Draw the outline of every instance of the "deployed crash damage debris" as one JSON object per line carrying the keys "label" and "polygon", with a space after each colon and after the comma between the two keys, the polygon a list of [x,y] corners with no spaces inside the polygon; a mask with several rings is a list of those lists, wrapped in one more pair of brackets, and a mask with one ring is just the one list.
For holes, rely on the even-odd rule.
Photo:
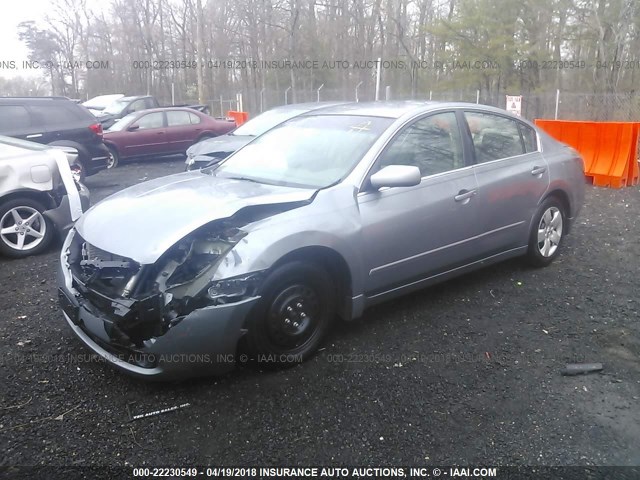
{"label": "deployed crash damage debris", "polygon": [[245,233],[227,222],[216,222],[200,229],[189,235],[172,247],[154,265],[142,265],[130,259],[106,252],[92,245],[76,234],[69,248],[68,263],[74,279],[73,285],[89,302],[84,302],[84,307],[96,314],[101,312],[109,324],[108,332],[111,339],[124,347],[143,347],[145,342],[164,334],[187,315],[196,309],[235,302],[254,294],[261,276],[260,272],[235,278],[213,281],[213,274],[220,260],[244,237]]}
{"label": "deployed crash damage debris", "polygon": [[572,376],[591,373],[598,372],[602,371],[604,367],[602,363],[585,363],[581,364],[567,364],[561,373],[565,376]]}

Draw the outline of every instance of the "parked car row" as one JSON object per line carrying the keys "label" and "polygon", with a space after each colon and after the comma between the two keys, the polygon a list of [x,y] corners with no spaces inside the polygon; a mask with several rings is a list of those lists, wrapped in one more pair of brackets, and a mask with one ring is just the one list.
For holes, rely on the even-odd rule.
{"label": "parked car row", "polygon": [[[66,237],[61,253],[58,274],[60,306],[71,331],[94,352],[128,374],[147,379],[179,379],[231,370],[237,352],[246,352],[248,358],[269,358],[263,367],[289,365],[314,355],[335,317],[348,321],[360,316],[366,307],[508,258],[524,255],[533,266],[546,266],[554,260],[584,201],[583,161],[574,150],[550,138],[532,124],[499,109],[472,104],[419,102],[381,102],[326,106],[290,116],[212,166],[146,182],[121,191],[94,206],[79,219]],[[220,147],[222,153],[234,147]]]}
{"label": "parked car row", "polygon": [[[149,95],[141,96],[126,96],[119,94],[96,97],[84,103],[85,106],[98,105],[98,108],[93,107],[93,112],[105,129],[109,128],[119,120],[130,114],[146,110],[158,108],[163,108],[155,97]],[[173,107],[187,107],[208,115],[209,111],[208,105],[196,104],[194,105],[170,105]]]}
{"label": "parked car row", "polygon": [[227,119],[216,119],[207,115],[208,107],[204,105],[197,105],[181,108],[173,106],[160,108],[156,98],[149,96],[126,97],[122,93],[97,96],[81,105],[65,97],[0,97],[0,134],[43,144],[59,146],[75,150],[76,159],[71,169],[80,181],[105,169],[114,167],[124,158],[167,155],[177,153],[185,153],[188,148],[200,140],[224,134],[235,128],[235,123]]}
{"label": "parked car row", "polygon": [[225,134],[235,128],[235,123],[231,120],[216,119],[200,112],[189,108],[171,108],[150,109],[132,113],[119,120],[104,133],[104,141],[112,155],[110,167],[116,167],[121,159],[134,157],[155,156],[183,153],[194,144],[202,140]]}
{"label": "parked car row", "polygon": [[[96,97],[82,105],[65,97],[0,97],[0,254],[16,257],[39,253],[47,248],[58,232],[66,233],[72,222],[89,206],[89,194],[82,182],[87,177],[117,165],[122,158],[153,156],[183,153],[192,145],[200,140],[224,134],[235,128],[235,122],[225,119],[215,119],[198,110],[172,107],[138,110],[136,109],[158,104],[153,97],[126,97],[120,93]],[[106,110],[113,113],[114,104],[137,110],[112,123],[112,128],[103,132],[103,124],[96,117]],[[69,193],[69,187],[74,184],[80,196],[80,202],[75,201],[75,192]],[[58,165],[60,154],[67,160],[66,168]],[[69,183],[64,178],[68,170],[74,183]]]}

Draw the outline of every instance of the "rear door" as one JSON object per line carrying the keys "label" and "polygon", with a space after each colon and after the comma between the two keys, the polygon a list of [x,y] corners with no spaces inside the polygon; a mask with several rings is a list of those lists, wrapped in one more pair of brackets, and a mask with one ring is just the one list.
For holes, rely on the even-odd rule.
{"label": "rear door", "polygon": [[499,114],[468,110],[464,114],[472,139],[476,164],[474,169],[478,183],[478,200],[482,229],[482,236],[477,246],[484,255],[497,253],[526,245],[528,241],[529,224],[537,208],[538,203],[549,187],[549,174],[546,161],[538,148],[537,136],[534,130],[523,122]]}
{"label": "rear door", "polygon": [[28,105],[34,123],[42,127],[44,131],[42,138],[46,139],[42,143],[50,143],[56,141],[62,141],[69,140],[85,145],[99,141],[97,135],[88,128],[91,123],[98,123],[83,108],[76,105],[69,101],[58,100],[60,101],[45,101]]}
{"label": "rear door", "polygon": [[151,112],[141,116],[131,124],[139,126],[136,130],[127,132],[125,151],[125,157],[151,155],[158,155],[167,153],[169,147],[165,116],[163,112]]}
{"label": "rear door", "polygon": [[172,110],[166,111],[167,123],[167,131],[170,145],[169,148],[171,152],[185,152],[190,146],[194,144],[201,130],[198,124],[193,126],[191,116],[195,117],[199,121],[198,117],[185,110]]}
{"label": "rear door", "polygon": [[470,159],[464,153],[462,134],[456,114],[452,112],[443,112],[421,117],[401,130],[384,150],[372,170],[371,174],[388,165],[414,165],[420,167],[422,181],[418,186],[385,188],[378,191],[365,186],[357,197],[361,216],[364,254],[367,274],[365,290],[368,296],[374,296],[383,292],[467,263],[475,256],[474,238],[478,230],[477,185]]}
{"label": "rear door", "polygon": [[0,107],[0,134],[8,136],[41,143],[49,143],[50,140],[44,125],[33,118],[27,107],[16,103],[3,103]]}

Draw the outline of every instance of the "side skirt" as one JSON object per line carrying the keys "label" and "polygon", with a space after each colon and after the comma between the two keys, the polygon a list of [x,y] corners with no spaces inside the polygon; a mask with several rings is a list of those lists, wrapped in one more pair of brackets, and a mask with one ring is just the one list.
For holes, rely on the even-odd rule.
{"label": "side skirt", "polygon": [[505,251],[444,272],[411,282],[382,292],[367,296],[367,294],[359,295],[352,298],[352,302],[353,306],[351,319],[355,319],[361,316],[366,308],[383,302],[427,287],[484,267],[496,263],[512,258],[524,255],[527,250],[527,246],[522,246]]}

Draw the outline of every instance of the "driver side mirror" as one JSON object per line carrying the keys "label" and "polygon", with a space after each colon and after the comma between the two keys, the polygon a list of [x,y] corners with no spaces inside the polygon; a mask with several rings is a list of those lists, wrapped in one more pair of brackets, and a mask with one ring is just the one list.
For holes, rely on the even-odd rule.
{"label": "driver side mirror", "polygon": [[133,124],[126,129],[129,131],[135,131],[139,129],[139,125],[137,124]]}
{"label": "driver side mirror", "polygon": [[408,187],[420,184],[421,180],[421,174],[419,168],[415,166],[397,165],[389,165],[374,174],[370,178],[370,182],[373,188],[378,190],[383,187]]}

